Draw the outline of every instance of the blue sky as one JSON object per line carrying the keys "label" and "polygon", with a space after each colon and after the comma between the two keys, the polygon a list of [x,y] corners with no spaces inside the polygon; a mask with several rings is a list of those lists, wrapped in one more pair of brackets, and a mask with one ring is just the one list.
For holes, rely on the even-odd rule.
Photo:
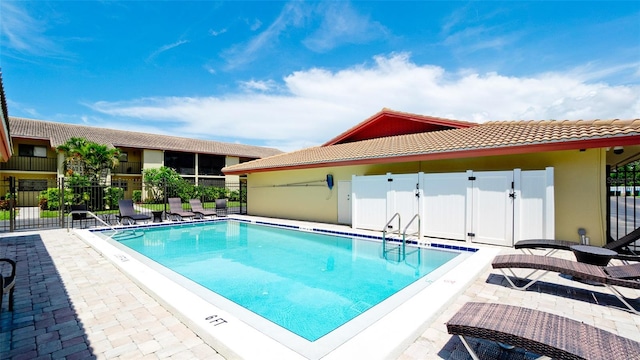
{"label": "blue sky", "polygon": [[4,1],[0,2],[0,59],[10,116],[273,147],[288,151],[321,144],[384,108],[467,121],[640,118],[640,1],[481,1],[349,1],[312,2],[250,1]]}

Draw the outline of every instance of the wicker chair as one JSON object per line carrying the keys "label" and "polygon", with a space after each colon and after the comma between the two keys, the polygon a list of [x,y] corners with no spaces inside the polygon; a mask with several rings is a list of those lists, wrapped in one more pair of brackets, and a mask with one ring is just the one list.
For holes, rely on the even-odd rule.
{"label": "wicker chair", "polygon": [[183,210],[182,203],[180,198],[169,198],[168,201],[170,209],[168,213],[169,217],[174,220],[182,220],[185,218],[192,218],[196,217],[196,214],[192,212]]}
{"label": "wicker chair", "polygon": [[129,199],[119,200],[119,211],[118,222],[123,224],[126,220],[130,224],[135,224],[138,220],[146,222],[150,220],[151,216],[147,214],[138,213],[135,211],[133,201]]}
{"label": "wicker chair", "polygon": [[449,334],[458,335],[472,357],[478,359],[477,355],[465,337],[479,338],[518,347],[542,356],[559,359],[640,359],[640,343],[578,321],[541,311],[516,306],[488,303],[468,302],[446,323]]}
{"label": "wicker chair", "polygon": [[198,199],[190,199],[190,201],[191,211],[196,214],[201,218],[203,218],[207,216],[217,216],[217,211],[213,210],[204,209],[202,204],[200,200]]}
{"label": "wicker chair", "polygon": [[[514,244],[514,248],[531,252],[530,249],[546,249],[550,250],[547,255],[551,255],[558,250],[570,250],[570,247],[574,245],[578,245],[578,243],[565,240],[537,239],[520,240]],[[636,241],[640,240],[640,228],[638,228],[617,240],[608,243],[603,246],[603,248],[623,253],[614,257],[622,260],[633,261],[640,261],[640,255],[635,254],[629,247],[629,245]]]}
{"label": "wicker chair", "polygon": [[[640,263],[615,266],[600,266],[577,262],[559,258],[537,255],[519,254],[497,255],[492,262],[492,267],[501,271],[511,286],[519,290],[526,290],[548,272],[555,272],[571,276],[579,279],[593,282],[606,287],[633,313],[640,315],[639,311],[632,307],[621,293],[614,286],[636,289],[640,289],[640,267]],[[531,269],[535,270],[524,277],[520,277],[514,273],[512,269]],[[509,275],[529,281],[521,287],[515,284]],[[535,278],[531,276],[540,272]]]}
{"label": "wicker chair", "polygon": [[8,276],[0,275],[0,314],[2,310],[2,305],[4,294],[8,292],[9,296],[8,302],[9,306],[9,311],[13,310],[14,295],[16,276],[16,262],[13,260],[5,258],[0,259],[0,263],[4,262],[9,264],[11,268]]}

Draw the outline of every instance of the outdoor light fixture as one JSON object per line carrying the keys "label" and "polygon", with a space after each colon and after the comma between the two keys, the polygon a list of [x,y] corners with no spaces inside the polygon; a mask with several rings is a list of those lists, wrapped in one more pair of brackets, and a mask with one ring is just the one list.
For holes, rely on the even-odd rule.
{"label": "outdoor light fixture", "polygon": [[613,150],[614,154],[617,154],[618,155],[623,153],[624,152],[624,148],[621,146],[615,146]]}

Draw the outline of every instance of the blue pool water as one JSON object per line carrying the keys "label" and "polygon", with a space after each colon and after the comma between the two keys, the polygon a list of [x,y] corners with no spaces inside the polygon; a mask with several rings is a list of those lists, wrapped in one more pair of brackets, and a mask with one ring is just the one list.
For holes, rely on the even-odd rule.
{"label": "blue pool water", "polygon": [[156,262],[284,328],[310,341],[317,340],[456,257],[460,253],[443,250],[407,247],[406,257],[402,257],[397,247],[383,256],[382,243],[374,241],[293,230],[233,221],[219,221],[188,225],[151,227],[137,230],[135,235],[113,236],[119,242]]}

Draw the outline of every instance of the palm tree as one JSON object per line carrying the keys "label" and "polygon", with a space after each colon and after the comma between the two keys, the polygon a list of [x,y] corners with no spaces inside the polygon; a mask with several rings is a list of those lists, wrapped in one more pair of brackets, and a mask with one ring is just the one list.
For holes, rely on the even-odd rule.
{"label": "palm tree", "polygon": [[73,174],[83,175],[93,181],[100,181],[100,183],[104,183],[109,170],[113,169],[118,165],[120,152],[118,149],[104,145],[89,141],[83,138],[71,137],[65,144],[58,146],[57,150],[65,152],[65,173],[69,176]]}

